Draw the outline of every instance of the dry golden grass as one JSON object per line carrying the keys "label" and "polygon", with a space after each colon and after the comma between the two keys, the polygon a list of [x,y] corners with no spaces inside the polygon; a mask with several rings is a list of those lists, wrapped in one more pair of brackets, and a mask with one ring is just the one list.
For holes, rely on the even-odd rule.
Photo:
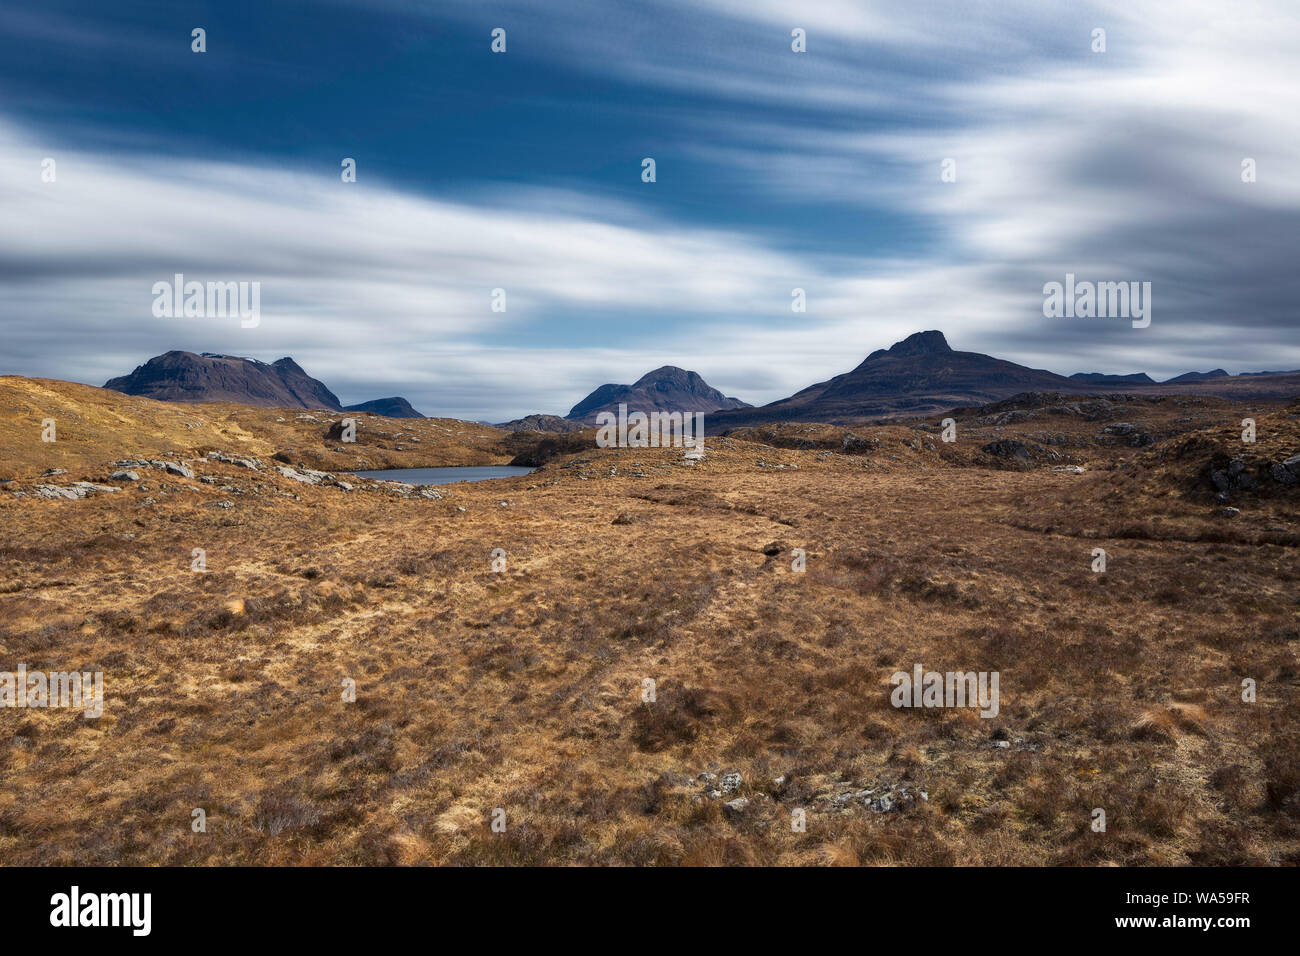
{"label": "dry golden grass", "polygon": [[[270,457],[279,453],[291,463],[324,470],[372,470],[426,466],[506,463],[517,453],[505,431],[452,419],[391,419],[365,413],[263,408],[229,403],[169,403],[56,380],[0,376],[0,407],[6,411],[0,422],[0,479],[32,477],[49,468],[63,468],[71,473],[103,476],[104,466],[117,459],[219,450],[229,455]],[[356,420],[356,442],[350,443],[325,439],[331,425],[345,418]],[[43,421],[54,419],[56,442],[41,442]]]}
{"label": "dry golden grass", "polygon": [[[108,701],[98,721],[71,710],[0,710],[0,857],[15,864],[634,864],[638,865],[1293,864],[1300,859],[1300,761],[1295,493],[1245,496],[1231,521],[1189,478],[1204,462],[1171,455],[1189,428],[1227,443],[1242,407],[1192,399],[1136,406],[1124,415],[1167,437],[1144,449],[1090,442],[1099,424],[1050,423],[1078,445],[1057,445],[1088,474],[992,468],[981,445],[1044,431],[1041,420],[991,427],[965,422],[955,448],[900,425],[850,429],[881,444],[860,455],[711,438],[706,459],[692,466],[675,450],[594,450],[568,456],[527,477],[451,487],[436,501],[368,487],[346,492],[202,459],[194,481],[147,471],[139,488],[67,502],[0,496],[0,670],[103,670]],[[927,670],[999,671],[1002,709],[992,720],[966,710],[897,710],[889,704],[890,675],[920,662]],[[24,492],[45,467],[76,461],[87,478],[158,438],[104,433],[102,424],[70,437],[85,448],[39,448],[4,431],[0,450]],[[1258,409],[1261,456],[1300,452],[1296,407]],[[280,448],[260,431],[242,443],[213,433],[156,453]],[[100,412],[141,430],[139,400],[105,394]],[[883,813],[841,794],[927,791]],[[715,799],[700,774],[741,773],[738,790]],[[1094,547],[1110,554],[1105,575],[1090,571]],[[206,550],[208,573],[191,572],[191,549]],[[479,448],[476,463],[502,460],[500,445]],[[1107,833],[1090,830],[1095,807],[1107,809]],[[191,832],[193,809],[207,812],[207,833]],[[1241,701],[1242,679],[1257,681],[1256,702]],[[807,572],[792,571],[793,548],[807,551]],[[492,572],[492,549],[505,549],[507,570]],[[356,681],[356,702],[343,700],[344,678]],[[736,796],[750,801],[739,814],[722,806]],[[655,681],[655,701],[642,701],[644,679]],[[231,406],[239,423],[263,412]],[[84,398],[60,385],[71,408]]]}

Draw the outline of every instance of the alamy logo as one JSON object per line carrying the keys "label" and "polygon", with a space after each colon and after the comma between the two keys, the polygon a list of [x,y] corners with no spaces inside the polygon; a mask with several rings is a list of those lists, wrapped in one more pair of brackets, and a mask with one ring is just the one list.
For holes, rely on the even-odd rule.
{"label": "alamy logo", "polygon": [[648,415],[640,411],[628,413],[626,404],[619,403],[617,417],[613,412],[605,411],[597,414],[597,447],[674,447],[691,448],[701,455],[704,450],[704,413],[653,412]]}
{"label": "alamy logo", "polygon": [[1043,313],[1046,318],[1129,318],[1133,328],[1146,328],[1151,324],[1152,286],[1151,281],[1109,282],[1076,281],[1074,273],[1066,273],[1065,283],[1050,281],[1043,286],[1044,301]]}
{"label": "alamy logo", "polygon": [[980,707],[980,717],[987,718],[996,717],[999,711],[999,672],[924,672],[922,664],[915,664],[913,674],[900,671],[891,676],[890,683],[896,686],[890,695],[891,703],[895,708],[962,708],[976,706]]}
{"label": "alamy logo", "polygon": [[172,283],[165,280],[154,283],[152,290],[154,300],[151,313],[158,318],[215,318],[238,317],[242,328],[256,328],[260,323],[260,281],[218,282],[185,281],[184,275],[177,273]]}
{"label": "alamy logo", "polygon": [[103,715],[103,672],[27,672],[25,664],[19,664],[17,672],[0,672],[0,707],[17,708],[67,708],[82,709],[85,717],[95,720]]}
{"label": "alamy logo", "polygon": [[136,937],[148,936],[151,931],[151,893],[145,893],[81,893],[78,886],[73,885],[69,893],[54,894],[50,900],[51,905],[50,924],[55,927],[130,927]]}

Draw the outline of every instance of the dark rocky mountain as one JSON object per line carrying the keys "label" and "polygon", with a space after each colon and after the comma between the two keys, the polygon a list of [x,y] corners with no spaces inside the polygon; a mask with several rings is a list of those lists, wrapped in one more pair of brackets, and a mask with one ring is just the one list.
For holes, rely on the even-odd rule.
{"label": "dark rocky mountain", "polygon": [[912,335],[888,349],[875,351],[854,370],[809,387],[788,398],[764,406],[715,412],[705,420],[708,433],[720,433],[735,428],[785,422],[843,424],[901,416],[929,415],[963,406],[981,406],[1025,392],[1047,392],[1096,395],[1099,386],[1139,396],[1179,393],[1214,395],[1237,400],[1278,399],[1300,395],[1300,373],[1258,373],[1233,376],[1220,369],[1205,373],[1188,373],[1158,384],[1146,374],[1112,375],[1101,373],[1078,373],[1068,377],[981,354],[951,350],[941,331],[926,331]]}
{"label": "dark rocky mountain", "polygon": [[182,351],[170,351],[151,359],[128,375],[112,379],[103,387],[128,394],[165,401],[194,402],[226,401],[265,407],[297,407],[341,411],[342,407],[337,397],[322,383],[310,377],[290,358],[286,357],[269,364],[256,360],[209,353],[198,354]]}
{"label": "dark rocky mountain", "polygon": [[[185,402],[229,402],[272,408],[301,408],[337,411],[345,410],[336,395],[320,381],[311,377],[289,356],[269,364],[253,359],[209,353],[196,353],[174,350],[152,358],[129,374],[109,380],[104,388],[162,401]],[[423,417],[402,398],[387,398],[352,406],[346,410],[371,412],[392,417]],[[381,406],[390,410],[384,411],[370,406]]]}
{"label": "dark rocky mountain", "polygon": [[1215,378],[1228,377],[1229,373],[1222,369],[1217,369],[1207,372],[1188,372],[1178,376],[1165,380],[1162,384],[1172,384],[1192,382],[1199,382]]}
{"label": "dark rocky mountain", "polygon": [[1096,373],[1084,373],[1080,372],[1068,376],[1072,380],[1088,384],[1113,386],[1146,385],[1157,384],[1147,373],[1118,374]]}
{"label": "dark rocky mountain", "polygon": [[890,348],[874,351],[854,370],[811,386],[786,399],[760,407],[714,413],[706,423],[709,431],[781,421],[802,421],[838,424],[895,414],[925,414],[962,405],[978,405],[1026,391],[1074,391],[1082,386],[1047,370],[1033,369],[983,354],[952,350],[940,331],[926,331],[913,334]]}
{"label": "dark rocky mountain", "polygon": [[391,418],[421,418],[426,417],[413,408],[407,400],[401,397],[387,397],[344,407],[344,411],[364,412]]}
{"label": "dark rocky mountain", "polygon": [[593,425],[599,412],[606,411],[617,413],[619,403],[627,405],[629,411],[656,412],[714,412],[721,409],[738,409],[750,407],[747,403],[725,395],[707,384],[698,373],[673,366],[664,366],[648,373],[631,385],[606,384],[599,387],[571,409],[566,418]]}

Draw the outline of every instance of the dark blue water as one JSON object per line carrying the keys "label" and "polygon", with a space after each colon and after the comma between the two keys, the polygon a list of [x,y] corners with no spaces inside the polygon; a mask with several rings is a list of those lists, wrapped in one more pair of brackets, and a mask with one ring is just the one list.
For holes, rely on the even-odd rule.
{"label": "dark blue water", "polygon": [[360,477],[373,479],[398,481],[416,485],[439,485],[470,481],[478,481],[526,475],[537,469],[531,467],[515,466],[468,466],[462,467],[410,468],[372,471],[357,471],[352,473]]}

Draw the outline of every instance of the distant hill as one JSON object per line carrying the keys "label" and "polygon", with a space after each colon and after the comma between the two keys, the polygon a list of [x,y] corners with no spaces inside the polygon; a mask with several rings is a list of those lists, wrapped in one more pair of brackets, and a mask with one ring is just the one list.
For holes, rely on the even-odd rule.
{"label": "distant hill", "polygon": [[406,399],[399,397],[388,397],[343,407],[345,411],[364,412],[392,418],[422,418],[427,417],[414,409]]}
{"label": "distant hill", "polygon": [[344,408],[335,394],[320,381],[310,376],[289,356],[269,364],[253,359],[225,355],[174,350],[152,358],[129,374],[108,380],[104,388],[131,395],[172,402],[229,402],[271,408],[301,408],[323,410],[368,412],[389,417],[424,418],[404,398],[396,397],[375,400]]}
{"label": "distant hill", "polygon": [[566,418],[572,421],[594,424],[598,414],[603,411],[616,412],[619,404],[626,404],[629,411],[656,412],[712,412],[722,409],[737,409],[750,407],[746,402],[728,396],[708,385],[698,373],[673,366],[664,366],[648,373],[631,385],[606,384],[597,388],[571,409]]}
{"label": "distant hill", "polygon": [[586,426],[582,423],[558,416],[547,414],[532,414],[522,418],[491,426],[510,432],[529,431],[564,433],[582,430]]}
{"label": "distant hill", "polygon": [[1228,377],[1229,373],[1222,369],[1217,369],[1207,372],[1188,372],[1178,376],[1166,380],[1160,384],[1172,384],[1192,382],[1199,382],[1215,378]]}
{"label": "distant hill", "polygon": [[[259,407],[230,402],[187,404],[159,401],[83,384],[15,376],[0,376],[0,480],[38,476],[49,467],[69,469],[68,477],[104,482],[115,469],[110,463],[125,458],[201,458],[212,450],[241,458],[258,457],[269,470],[280,464],[337,472],[451,466],[505,464],[529,446],[527,440],[507,442],[507,433],[458,420],[434,418],[394,420],[366,416],[358,424],[355,443],[344,444],[326,437],[345,412]],[[58,441],[30,441],[30,434],[39,434],[47,417],[58,422]],[[0,488],[0,503],[9,499]]]}
{"label": "distant hill", "polygon": [[1118,374],[1094,373],[1074,373],[1068,377],[1072,380],[1089,384],[1112,386],[1141,385],[1149,385],[1156,384],[1155,380],[1146,373]]}

